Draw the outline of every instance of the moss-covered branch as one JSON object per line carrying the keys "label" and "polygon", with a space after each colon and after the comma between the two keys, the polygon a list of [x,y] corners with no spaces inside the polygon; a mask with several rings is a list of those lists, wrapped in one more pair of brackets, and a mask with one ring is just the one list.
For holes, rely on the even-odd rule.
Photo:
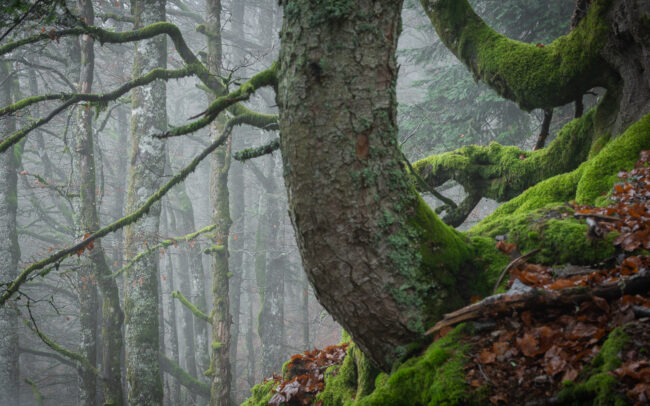
{"label": "moss-covered branch", "polygon": [[177,70],[155,69],[143,76],[128,82],[116,89],[108,93],[97,94],[81,93],[72,94],[68,93],[42,95],[26,98],[6,107],[0,109],[0,116],[12,113],[36,103],[49,100],[61,100],[65,101],[46,116],[33,122],[27,126],[10,135],[0,142],[0,154],[18,142],[35,129],[49,122],[61,112],[74,104],[81,102],[86,102],[102,104],[115,100],[129,91],[133,88],[147,84],[158,79],[166,80],[170,79],[186,77],[193,74],[192,70],[187,66]]}
{"label": "moss-covered branch", "polygon": [[49,94],[29,97],[18,101],[13,104],[4,107],[0,109],[0,116],[2,116],[13,113],[29,106],[43,101],[54,100],[70,101],[73,103],[80,102],[103,103],[115,100],[128,92],[134,88],[148,84],[158,79],[164,80],[177,79],[193,75],[192,70],[188,67],[175,70],[159,69],[154,69],[146,74],[124,84],[111,92],[95,94],[91,93],[67,93]]}
{"label": "moss-covered branch", "polygon": [[69,359],[60,355],[61,354],[46,351],[42,351],[28,348],[20,347],[19,350],[20,352],[37,356],[42,357],[55,359],[65,365],[72,367],[76,367],[75,363]]}
{"label": "moss-covered branch", "polygon": [[197,394],[207,399],[210,398],[210,386],[207,384],[196,379],[173,361],[168,358],[163,354],[160,354],[161,369],[175,378],[182,385],[192,392]]}
{"label": "moss-covered branch", "polygon": [[204,313],[193,304],[179,291],[173,291],[172,296],[180,302],[193,313],[196,317],[209,323],[211,323],[210,317]]}
{"label": "moss-covered branch", "polygon": [[570,34],[560,37],[550,44],[527,44],[509,39],[490,28],[474,11],[467,0],[419,0],[444,44],[465,64],[477,79],[481,80],[507,99],[513,100],[526,110],[555,107],[572,102],[590,89],[597,86],[607,86],[608,66],[599,55],[607,39],[608,27],[604,20],[612,0],[597,0],[592,3],[586,16]]}
{"label": "moss-covered branch", "polygon": [[[155,134],[154,137],[161,138],[165,138],[183,135],[194,132],[209,125],[221,112],[241,101],[248,100],[253,93],[261,87],[270,86],[275,86],[277,82],[277,64],[273,63],[270,68],[257,74],[243,84],[236,90],[226,95],[216,98],[209,106],[206,110],[191,118],[194,118],[202,116],[202,118],[184,126],[177,127],[163,134]],[[236,125],[253,122],[265,125],[265,127],[277,123],[277,116],[261,114],[249,111],[230,119],[226,124],[226,127],[231,129]]]}
{"label": "moss-covered branch", "polygon": [[158,201],[173,187],[185,179],[189,174],[193,172],[201,161],[225,142],[230,134],[231,128],[227,130],[208,147],[206,148],[185,167],[177,174],[173,177],[146,201],[142,206],[132,213],[102,228],[68,248],[59,251],[54,254],[23,269],[17,278],[9,284],[5,291],[0,296],[0,306],[4,305],[9,298],[18,291],[21,285],[25,283],[31,275],[40,270],[39,275],[44,276],[48,274],[52,269],[57,269],[62,260],[74,254],[84,250],[88,247],[90,243],[99,238],[103,237],[132,223],[138,220],[147,213],[153,204]]}
{"label": "moss-covered branch", "polygon": [[45,344],[57,353],[73,362],[76,368],[85,370],[97,376],[100,376],[100,372],[84,357],[81,354],[65,349],[44,333],[37,327],[28,304],[28,308],[31,321],[27,320],[24,320],[26,326],[32,330],[41,340]]}
{"label": "moss-covered branch", "polygon": [[24,381],[31,387],[33,394],[35,400],[38,406],[42,406],[43,404],[44,397],[38,388],[34,381],[29,378],[25,378]]}
{"label": "moss-covered branch", "polygon": [[117,277],[130,268],[139,260],[160,249],[164,249],[172,245],[177,245],[178,243],[189,242],[195,239],[199,236],[212,230],[217,226],[213,224],[205,227],[199,230],[184,236],[170,238],[162,241],[146,250],[139,253],[130,260],[121,268],[110,276],[114,278]]}
{"label": "moss-covered branch", "polygon": [[495,143],[485,146],[469,145],[454,151],[428,157],[412,164],[414,171],[421,176],[430,187],[438,187],[451,178],[461,184],[465,190],[476,198],[485,197],[500,201],[505,201],[511,199],[530,187],[545,179],[577,168],[587,157],[595,136],[594,131],[595,110],[592,110],[584,116],[569,123],[561,130],[555,140],[546,148],[535,151],[525,151],[513,146],[505,146]]}
{"label": "moss-covered branch", "polygon": [[236,152],[233,156],[234,159],[242,162],[251,159],[255,158],[272,153],[280,148],[280,140],[281,139],[277,138],[264,145],[257,147],[253,148],[249,148]]}
{"label": "moss-covered branch", "polygon": [[[21,46],[49,39],[67,36],[89,35],[101,43],[126,43],[150,38],[160,35],[168,35],[174,44],[176,50],[187,66],[178,71],[186,71],[184,77],[194,73],[211,91],[218,95],[223,95],[226,91],[226,87],[219,77],[210,73],[189,48],[177,26],[167,22],[158,22],[137,30],[121,32],[111,32],[95,26],[89,26],[80,22],[80,26],[54,32],[37,34],[17,41],[11,42],[0,47],[0,55],[5,54]],[[263,128],[278,121],[273,116],[257,113],[237,103],[239,100],[221,100],[226,106],[222,107],[215,101],[207,113],[226,108],[236,116],[241,116],[242,123]],[[79,100],[69,99],[46,117],[40,119],[3,140],[0,144],[0,152],[4,151],[34,129],[48,122],[62,111]],[[277,69],[274,64],[269,70],[262,72],[267,75],[258,74],[239,89],[234,98],[248,96],[252,93],[250,86],[256,89],[262,86],[271,85],[275,86],[276,81],[275,77]],[[39,101],[55,99],[54,94],[25,99],[21,108]],[[204,124],[210,119],[210,115],[197,122],[194,127]],[[264,85],[256,86],[256,80],[266,81]]]}

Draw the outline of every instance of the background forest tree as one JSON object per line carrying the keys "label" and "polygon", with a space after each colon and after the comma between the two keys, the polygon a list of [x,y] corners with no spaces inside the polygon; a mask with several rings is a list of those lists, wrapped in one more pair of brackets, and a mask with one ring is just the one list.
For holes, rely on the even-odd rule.
{"label": "background forest tree", "polygon": [[[648,75],[628,66],[647,66],[648,29],[641,18],[650,7],[644,1],[534,2],[465,1],[406,2],[355,2],[263,1],[83,1],[13,1],[5,8],[0,42],[3,134],[0,140],[5,176],[0,193],[3,237],[0,357],[0,402],[94,404],[227,404],[241,401],[253,384],[279,370],[290,353],[338,341],[337,327],[316,299],[346,328],[355,343],[357,363],[386,371],[407,356],[426,328],[476,294],[485,295],[505,262],[490,238],[506,233],[513,220],[525,224],[534,210],[575,199],[592,203],[610,190],[615,173],[632,165],[641,149],[647,149]],[[441,222],[419,193],[434,195],[443,220],[454,227],[464,222],[482,198],[509,201],[465,236]],[[540,260],[555,263],[595,260],[599,256],[570,258],[542,241]],[[474,9],[495,29],[521,42],[509,41],[482,23]],[[408,76],[398,83],[396,51]],[[454,200],[443,196],[451,186],[464,191]],[[523,234],[508,236],[521,247],[530,245]],[[404,17],[403,45],[397,50]],[[473,84],[471,74],[486,85]]]}

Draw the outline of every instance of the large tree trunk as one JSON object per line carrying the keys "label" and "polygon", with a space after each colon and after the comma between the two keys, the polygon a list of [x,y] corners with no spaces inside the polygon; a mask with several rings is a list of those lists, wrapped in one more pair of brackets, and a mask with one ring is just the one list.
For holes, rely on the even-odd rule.
{"label": "large tree trunk", "polygon": [[[15,154],[11,150],[0,155],[0,219],[0,281],[5,283],[14,279],[17,274],[17,268],[20,252],[18,243],[16,226],[17,194],[17,172],[18,162]],[[17,404],[19,389],[19,379],[18,363],[19,359],[18,344],[18,315],[17,310],[10,302],[0,308],[0,404]],[[9,62],[0,60],[0,81],[5,81],[0,87],[0,103],[4,106],[12,104],[11,87],[14,81],[9,78],[11,71]],[[13,117],[8,117],[3,120],[1,128],[3,133],[10,134],[15,131],[15,121]]]}
{"label": "large tree trunk", "polygon": [[[158,253],[154,252],[141,258],[128,269],[125,279],[125,333],[127,376],[129,387],[129,403],[144,406],[162,404],[163,394],[159,356]],[[167,127],[166,100],[166,83],[160,80],[134,90],[132,94],[132,139],[131,164],[126,212],[131,213],[142,205],[147,198],[157,191],[163,178],[165,162],[165,145],[162,140],[152,137],[152,133],[163,133]],[[132,258],[157,243],[159,227],[160,203],[152,205],[147,215],[138,222],[128,227],[125,233],[126,259]],[[136,42],[133,76],[137,77],[155,68],[166,68],[166,39],[163,35],[152,39]],[[165,19],[165,0],[138,0],[132,2],[136,29]]]}
{"label": "large tree trunk", "polygon": [[397,76],[395,51],[400,30],[401,1],[367,1],[347,2],[335,10],[308,0],[293,0],[285,4],[279,70],[278,103],[280,111],[281,144],[290,211],[305,268],[318,299],[374,362],[386,371],[405,350],[404,346],[419,338],[428,324],[446,312],[463,305],[463,289],[456,281],[468,276],[471,269],[465,265],[471,254],[461,235],[446,226],[433,214],[413,188],[405,170],[397,143],[395,84]]}

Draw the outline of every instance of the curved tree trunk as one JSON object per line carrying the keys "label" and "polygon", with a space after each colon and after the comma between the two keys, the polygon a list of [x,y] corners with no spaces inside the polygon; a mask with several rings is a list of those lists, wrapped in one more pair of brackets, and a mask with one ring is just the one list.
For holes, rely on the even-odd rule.
{"label": "curved tree trunk", "polygon": [[457,281],[472,274],[466,263],[471,257],[470,249],[461,236],[438,219],[415,191],[405,170],[397,142],[395,85],[397,73],[395,51],[400,30],[401,1],[365,1],[347,2],[334,9],[309,0],[293,0],[284,4],[284,24],[281,32],[282,48],[280,53],[278,99],[285,180],[289,197],[290,212],[306,271],[318,299],[369,357],[384,370],[389,370],[394,361],[406,351],[404,346],[418,339],[426,326],[446,312],[464,304],[463,289]]}
{"label": "curved tree trunk", "polygon": [[[140,259],[125,273],[125,336],[127,375],[129,387],[129,403],[142,406],[161,405],[163,401],[163,392],[159,356],[158,262],[158,252],[153,252]],[[152,137],[152,133],[164,132],[167,127],[166,100],[166,85],[164,81],[156,81],[151,84],[135,89],[132,94],[132,136],[131,169],[126,210],[129,214],[142,205],[145,200],[159,188],[164,175],[165,157],[165,145],[162,140]],[[159,229],[160,203],[155,203],[144,218],[127,228],[125,234],[126,259],[130,259],[157,243]],[[136,43],[133,77],[137,77],[156,68],[166,68],[166,38],[160,36]],[[151,23],[165,20],[165,0],[137,0],[132,3],[136,30]]]}

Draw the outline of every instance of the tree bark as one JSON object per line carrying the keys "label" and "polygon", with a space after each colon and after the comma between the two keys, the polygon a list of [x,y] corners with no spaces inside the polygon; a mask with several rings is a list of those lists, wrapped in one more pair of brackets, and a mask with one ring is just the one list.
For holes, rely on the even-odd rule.
{"label": "tree bark", "polygon": [[305,269],[318,299],[376,365],[387,371],[395,360],[407,352],[405,346],[421,337],[427,325],[464,302],[462,285],[456,282],[471,275],[471,267],[465,266],[472,254],[463,237],[439,221],[414,189],[403,167],[403,159],[397,145],[395,85],[397,74],[395,52],[400,29],[401,1],[380,1],[348,2],[336,10],[305,0],[285,2],[279,65],[278,105],[280,110],[281,145],[290,211]]}
{"label": "tree bark", "polygon": [[[17,159],[13,149],[0,155],[0,219],[0,282],[5,283],[11,281],[17,276],[17,268],[20,252],[17,236],[16,214],[18,201],[17,188]],[[14,404],[18,399],[19,380],[18,321],[18,314],[16,308],[9,303],[0,307],[0,404]],[[12,80],[7,80],[11,71],[11,65],[7,62],[0,59],[0,81],[5,81],[0,87],[0,104],[7,105],[12,104],[12,97],[11,92]],[[14,118],[10,116],[4,119],[1,128],[3,133],[10,134],[14,132],[16,127]]]}
{"label": "tree bark", "polygon": [[[79,297],[82,308],[82,347],[81,352],[94,365],[96,356],[96,331],[97,287],[101,293],[102,371],[105,403],[121,406],[123,397],[122,393],[120,356],[122,348],[122,329],[123,316],[116,282],[107,263],[100,240],[94,243],[94,248],[81,257],[83,272],[78,288],[80,293]],[[80,235],[92,233],[100,228],[96,197],[95,160],[94,134],[92,126],[92,112],[88,106],[80,108],[78,116],[78,128],[76,134],[75,160],[79,178],[79,211],[77,228]],[[94,40],[88,36],[82,36],[80,40],[81,58],[79,89],[82,93],[91,93],[94,76]],[[88,372],[82,372],[82,397],[84,392],[88,394],[82,404],[94,405],[97,401],[95,393],[96,376]],[[78,0],[79,15],[91,26],[94,22],[94,13],[91,0]]]}
{"label": "tree bark", "polygon": [[280,235],[281,227],[281,221],[280,204],[277,185],[273,180],[275,173],[275,157],[271,156],[269,172],[264,190],[266,197],[265,201],[266,211],[263,219],[264,237],[264,245],[267,250],[262,305],[259,316],[259,334],[262,346],[262,375],[267,377],[280,372],[282,364],[285,360],[284,346],[285,342],[284,309],[284,274],[286,263],[286,254],[282,252]]}
{"label": "tree bark", "polygon": [[[153,252],[138,260],[127,272],[125,278],[125,333],[127,376],[129,387],[129,403],[143,406],[163,404],[163,392],[159,356],[158,259],[157,252]],[[132,94],[132,138],[131,163],[126,212],[131,213],[159,188],[164,175],[165,145],[162,140],[152,137],[151,133],[164,133],[167,128],[166,99],[166,83],[159,80],[148,85],[135,89]],[[159,228],[160,202],[152,206],[144,218],[127,228],[125,233],[126,259],[130,259],[157,242]],[[166,68],[166,39],[163,35],[136,43],[133,76],[137,77],[155,68]],[[132,3],[134,16],[134,28],[138,29],[152,23],[165,20],[165,0],[137,0]]]}
{"label": "tree bark", "polygon": [[[212,342],[210,346],[211,360],[210,370],[211,386],[210,406],[226,406],[230,405],[231,389],[230,352],[231,338],[231,322],[229,296],[229,260],[228,256],[229,236],[231,222],[229,207],[228,172],[230,165],[230,151],[231,139],[227,144],[219,148],[211,155],[210,168],[210,182],[211,214],[212,220],[216,227],[214,234],[213,243],[223,248],[214,251],[212,262],[212,290],[213,298],[211,314],[212,332]],[[222,59],[221,28],[221,0],[206,0],[206,28],[208,48],[207,66],[211,73],[219,75],[221,69]],[[214,139],[219,136],[221,126],[214,122],[211,126],[211,134]]]}

